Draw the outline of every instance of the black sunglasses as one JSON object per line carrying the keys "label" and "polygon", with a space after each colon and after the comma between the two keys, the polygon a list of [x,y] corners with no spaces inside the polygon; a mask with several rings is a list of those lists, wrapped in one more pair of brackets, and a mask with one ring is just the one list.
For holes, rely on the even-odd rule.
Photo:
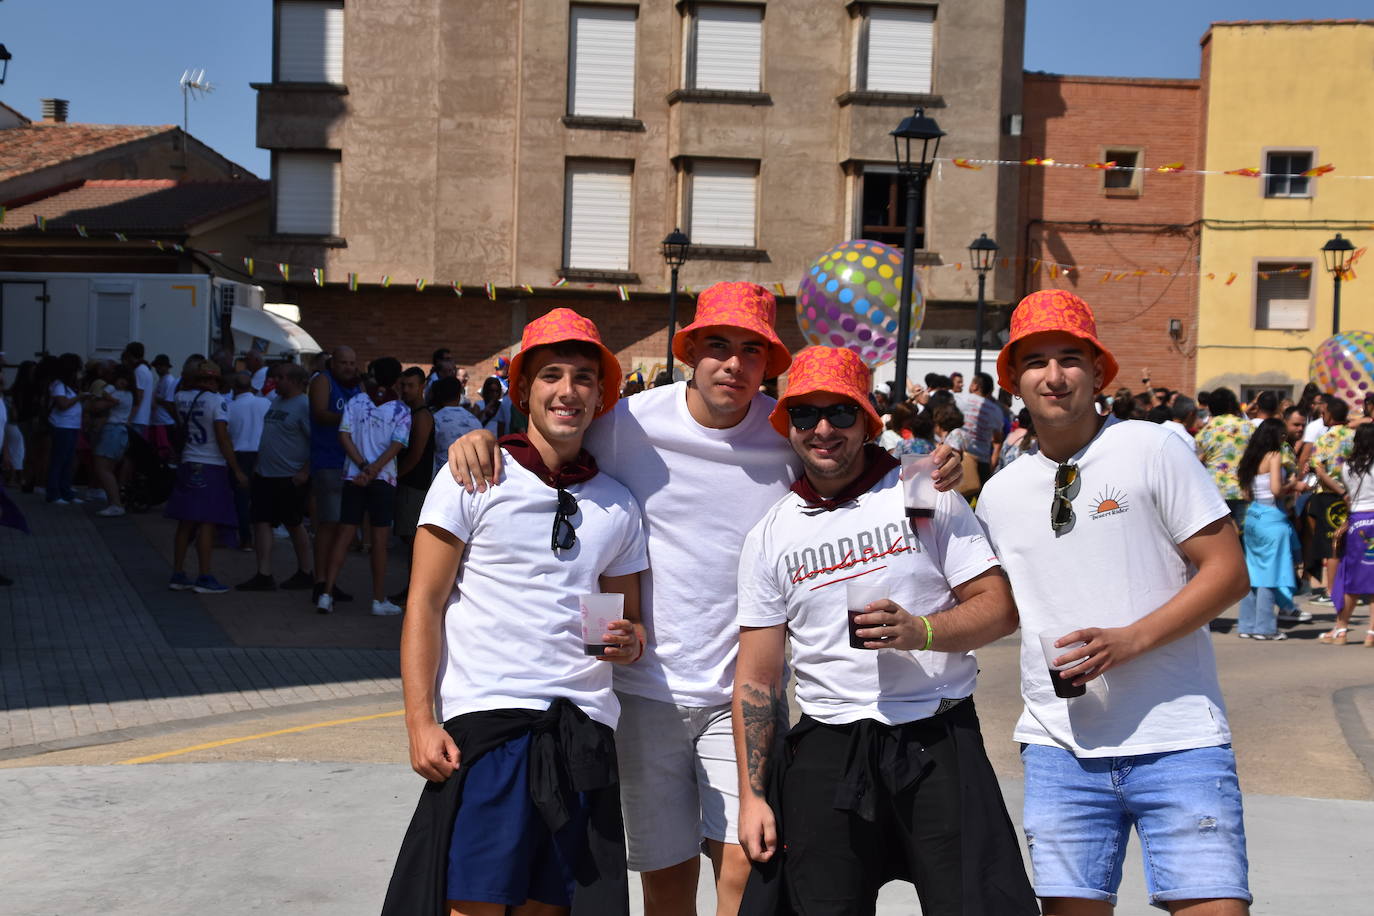
{"label": "black sunglasses", "polygon": [[560,487],[557,492],[558,503],[554,518],[551,539],[551,549],[556,551],[569,549],[576,543],[576,531],[570,520],[577,512],[577,504],[575,498],[567,490]]}
{"label": "black sunglasses", "polygon": [[789,406],[787,410],[793,427],[800,431],[808,430],[817,426],[821,419],[826,419],[835,429],[846,429],[853,426],[858,418],[859,406],[850,402],[822,407],[807,405]]}
{"label": "black sunglasses", "polygon": [[1066,463],[1058,466],[1055,476],[1054,493],[1051,510],[1051,526],[1056,535],[1073,524],[1075,518],[1071,500],[1075,486],[1080,478],[1078,465]]}

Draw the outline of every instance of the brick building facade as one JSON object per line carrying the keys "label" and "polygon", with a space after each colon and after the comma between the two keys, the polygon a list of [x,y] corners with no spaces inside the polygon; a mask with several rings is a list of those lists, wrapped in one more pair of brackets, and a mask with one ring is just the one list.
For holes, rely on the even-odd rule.
{"label": "brick building facade", "polygon": [[1134,172],[1044,167],[1023,169],[1019,283],[1023,294],[1043,288],[1064,288],[1077,293],[1093,306],[1101,335],[1118,359],[1122,370],[1114,385],[1140,390],[1142,377],[1148,374],[1152,385],[1194,391],[1198,290],[1197,272],[1202,186],[1202,176],[1153,172],[1162,165],[1181,162],[1188,168],[1200,168],[1202,149],[1202,116],[1199,81],[1096,77],[1027,73],[1024,84],[1023,158],[1050,157],[1064,163],[1100,163],[1110,161],[1145,169]]}

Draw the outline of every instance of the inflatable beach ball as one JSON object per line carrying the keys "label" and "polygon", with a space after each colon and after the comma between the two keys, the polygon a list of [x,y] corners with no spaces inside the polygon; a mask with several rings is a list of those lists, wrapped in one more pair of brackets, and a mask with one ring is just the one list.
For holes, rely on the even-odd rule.
{"label": "inflatable beach ball", "polygon": [[[850,240],[837,245],[819,257],[802,278],[797,297],[797,321],[803,336],[810,344],[846,348],[856,353],[871,368],[893,359],[897,349],[898,314],[901,286],[902,256],[898,250],[882,243],[869,240]],[[924,301],[918,289],[913,289],[911,332],[913,336],[921,326],[924,314]]]}
{"label": "inflatable beach ball", "polygon": [[1361,403],[1366,395],[1374,390],[1374,333],[1366,331],[1346,331],[1329,338],[1318,347],[1311,361],[1309,375],[1322,391],[1333,393],[1354,405]]}

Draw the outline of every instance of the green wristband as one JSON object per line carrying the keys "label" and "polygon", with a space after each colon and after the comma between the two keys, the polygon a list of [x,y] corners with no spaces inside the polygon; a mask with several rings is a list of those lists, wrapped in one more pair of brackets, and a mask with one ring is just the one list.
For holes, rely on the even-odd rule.
{"label": "green wristband", "polygon": [[933,628],[927,616],[921,615],[919,619],[923,621],[926,631],[926,641],[921,651],[926,651],[930,650],[933,643]]}

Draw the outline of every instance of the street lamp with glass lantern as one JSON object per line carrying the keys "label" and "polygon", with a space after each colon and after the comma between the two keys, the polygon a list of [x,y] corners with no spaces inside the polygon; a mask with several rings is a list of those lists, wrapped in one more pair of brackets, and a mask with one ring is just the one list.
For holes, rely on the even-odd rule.
{"label": "street lamp with glass lantern", "polygon": [[1325,269],[1332,274],[1334,284],[1333,307],[1333,335],[1340,333],[1340,300],[1342,279],[1349,268],[1354,246],[1349,240],[1343,238],[1338,232],[1335,237],[1328,241],[1322,248]]}
{"label": "street lamp with glass lantern", "polygon": [[[897,171],[906,183],[906,204],[903,263],[893,399],[897,401],[905,399],[911,327],[916,219],[923,202],[924,192],[940,142],[945,133],[932,118],[925,117],[924,108],[916,108],[912,116],[906,117],[892,133]],[[913,162],[913,141],[920,143],[917,157]]]}
{"label": "street lamp with glass lantern", "polygon": [[[970,243],[969,248],[971,268],[978,273],[978,295],[976,309],[975,338],[975,375],[982,372],[982,353],[984,337],[985,303],[985,290],[986,276],[993,266],[999,247],[996,242],[988,237],[986,233],[982,233],[979,238]],[[989,395],[990,391],[983,394]]]}
{"label": "street lamp with glass lantern", "polygon": [[0,85],[4,84],[7,73],[9,61],[12,59],[12,55],[3,44],[0,44]]}
{"label": "street lamp with glass lantern", "polygon": [[690,245],[690,238],[677,227],[662,241],[662,252],[665,262],[670,269],[671,279],[669,299],[668,343],[666,361],[666,370],[671,379],[673,373],[674,361],[672,341],[675,332],[677,309],[678,273],[682,265],[688,260]]}

